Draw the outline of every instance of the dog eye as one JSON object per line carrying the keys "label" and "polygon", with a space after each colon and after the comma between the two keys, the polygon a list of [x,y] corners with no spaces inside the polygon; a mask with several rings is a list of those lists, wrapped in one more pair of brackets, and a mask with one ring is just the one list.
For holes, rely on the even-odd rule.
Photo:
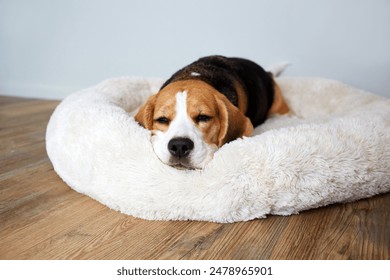
{"label": "dog eye", "polygon": [[159,117],[161,118],[157,118],[155,121],[161,124],[169,124],[169,122],[170,122],[168,118],[164,117]]}
{"label": "dog eye", "polygon": [[200,114],[200,116],[199,114],[196,118],[196,122],[209,122],[207,121],[211,120],[212,117],[205,115]]}

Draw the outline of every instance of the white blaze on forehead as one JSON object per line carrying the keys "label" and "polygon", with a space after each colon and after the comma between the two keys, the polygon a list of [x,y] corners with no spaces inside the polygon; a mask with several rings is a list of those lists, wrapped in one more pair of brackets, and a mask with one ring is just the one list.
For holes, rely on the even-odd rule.
{"label": "white blaze on forehead", "polygon": [[183,92],[178,92],[176,96],[176,115],[175,120],[182,121],[186,120],[188,118],[187,111],[187,92],[185,91]]}
{"label": "white blaze on forehead", "polygon": [[191,139],[193,138],[196,129],[193,123],[189,117],[187,111],[187,92],[183,91],[176,94],[176,107],[175,105],[176,112],[175,117],[169,127],[168,132],[172,138],[177,137],[187,137]]}
{"label": "white blaze on forehead", "polygon": [[201,74],[196,72],[191,72],[191,76],[201,76]]}

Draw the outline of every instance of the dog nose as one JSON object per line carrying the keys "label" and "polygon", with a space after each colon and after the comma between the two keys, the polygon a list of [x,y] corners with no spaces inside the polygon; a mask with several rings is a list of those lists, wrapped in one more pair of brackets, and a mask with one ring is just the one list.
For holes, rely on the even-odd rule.
{"label": "dog nose", "polygon": [[169,141],[168,145],[168,149],[171,154],[176,157],[182,158],[183,157],[187,157],[190,153],[193,148],[194,148],[194,144],[193,141],[187,138],[174,138]]}

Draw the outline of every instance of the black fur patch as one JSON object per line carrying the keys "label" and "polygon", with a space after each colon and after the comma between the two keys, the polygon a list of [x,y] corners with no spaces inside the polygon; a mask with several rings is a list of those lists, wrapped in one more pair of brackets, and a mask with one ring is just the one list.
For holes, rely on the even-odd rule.
{"label": "black fur patch", "polygon": [[272,76],[257,64],[249,60],[238,58],[229,58],[221,56],[209,56],[200,59],[176,72],[163,85],[161,89],[173,82],[183,80],[200,80],[205,82],[213,87],[218,91],[225,95],[234,105],[238,107],[238,95],[234,86],[235,81],[241,84],[248,99],[248,108],[245,114],[251,121],[254,127],[264,122],[268,111],[272,105],[274,96],[274,86]]}

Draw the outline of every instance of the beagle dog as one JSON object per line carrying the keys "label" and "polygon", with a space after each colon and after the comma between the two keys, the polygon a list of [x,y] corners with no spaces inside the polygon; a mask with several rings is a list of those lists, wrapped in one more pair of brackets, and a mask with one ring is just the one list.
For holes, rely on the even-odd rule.
{"label": "beagle dog", "polygon": [[194,169],[204,167],[212,158],[215,151],[224,144],[244,136],[252,136],[253,128],[264,122],[270,114],[287,114],[289,109],[282,96],[281,92],[272,75],[252,61],[240,58],[229,58],[221,56],[211,56],[202,58],[174,73],[162,86],[157,94],[151,96],[135,115],[135,120],[141,125],[152,132],[152,144],[156,154],[162,162],[171,166]]}

